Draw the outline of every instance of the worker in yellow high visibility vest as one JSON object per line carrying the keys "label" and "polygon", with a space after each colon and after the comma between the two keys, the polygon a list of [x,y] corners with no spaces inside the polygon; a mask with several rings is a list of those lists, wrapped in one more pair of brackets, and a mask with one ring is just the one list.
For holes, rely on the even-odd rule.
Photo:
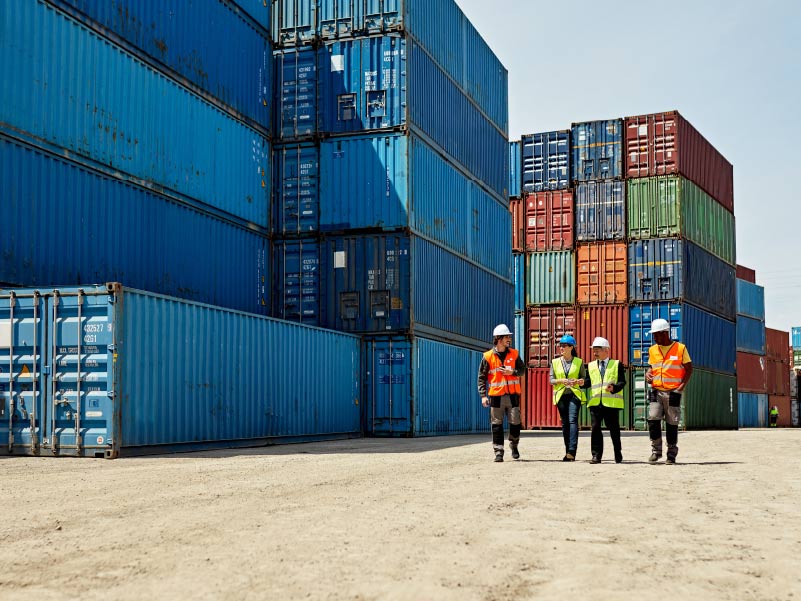
{"label": "worker in yellow high visibility vest", "polygon": [[578,416],[581,405],[586,403],[586,397],[584,389],[588,387],[589,378],[586,373],[586,367],[575,351],[576,341],[572,335],[567,334],[560,337],[559,344],[560,356],[553,359],[551,363],[550,379],[553,389],[553,403],[557,408],[561,419],[565,453],[562,461],[567,462],[575,461],[579,436],[578,427]]}
{"label": "worker in yellow high visibility vest", "polygon": [[778,408],[775,404],[770,410],[770,427],[777,427],[778,418],[779,416],[779,412]]}

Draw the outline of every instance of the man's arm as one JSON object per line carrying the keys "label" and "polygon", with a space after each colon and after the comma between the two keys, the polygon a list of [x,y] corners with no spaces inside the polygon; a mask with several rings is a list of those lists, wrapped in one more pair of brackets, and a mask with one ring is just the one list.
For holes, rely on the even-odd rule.
{"label": "man's arm", "polygon": [[625,373],[625,369],[624,365],[620,362],[618,362],[618,378],[616,383],[612,385],[612,390],[609,392],[617,393],[624,389],[626,384]]}
{"label": "man's arm", "polygon": [[483,398],[487,396],[487,382],[489,370],[489,365],[486,359],[482,358],[479,368],[478,375],[477,383],[479,396]]}
{"label": "man's arm", "polygon": [[526,366],[519,354],[516,360],[514,375],[521,376],[525,375],[526,371]]}
{"label": "man's arm", "polygon": [[685,373],[681,384],[679,390],[683,392],[686,386],[690,379],[693,372],[693,366],[691,362],[683,364],[683,366],[685,369]]}

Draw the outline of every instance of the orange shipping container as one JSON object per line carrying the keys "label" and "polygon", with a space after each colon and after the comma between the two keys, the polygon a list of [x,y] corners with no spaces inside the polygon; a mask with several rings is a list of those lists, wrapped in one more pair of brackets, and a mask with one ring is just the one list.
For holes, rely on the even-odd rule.
{"label": "orange shipping container", "polygon": [[525,239],[525,225],[523,211],[523,206],[524,202],[521,199],[510,199],[510,210],[512,217],[512,250],[515,252],[523,252],[524,248],[523,247]]}
{"label": "orange shipping container", "polygon": [[590,347],[593,339],[598,336],[606,338],[610,342],[611,348],[611,357],[620,361],[627,366],[629,361],[629,308],[625,305],[602,305],[577,308],[576,323],[577,353],[587,363],[593,359]]}
{"label": "orange shipping container", "polygon": [[627,245],[623,242],[603,242],[577,245],[577,303],[582,304],[610,304],[625,303],[627,299]]}
{"label": "orange shipping container", "polygon": [[[528,344],[528,367],[550,367],[550,362],[558,353],[557,343],[563,334],[575,335],[575,309],[571,307],[534,307],[527,310],[526,337]],[[577,341],[580,345],[582,341]]]}
{"label": "orange shipping container", "polygon": [[521,418],[523,429],[561,428],[561,422],[557,408],[552,403],[552,388],[550,382],[550,368],[528,369],[526,393],[526,402],[522,405]]}
{"label": "orange shipping container", "polygon": [[526,223],[525,246],[528,251],[542,251],[565,250],[573,248],[574,232],[574,198],[572,190],[554,191],[538,192],[527,196],[525,213]]}
{"label": "orange shipping container", "polygon": [[769,395],[769,409],[776,405],[779,411],[779,417],[777,423],[779,427],[792,427],[791,410],[791,400],[789,396]]}

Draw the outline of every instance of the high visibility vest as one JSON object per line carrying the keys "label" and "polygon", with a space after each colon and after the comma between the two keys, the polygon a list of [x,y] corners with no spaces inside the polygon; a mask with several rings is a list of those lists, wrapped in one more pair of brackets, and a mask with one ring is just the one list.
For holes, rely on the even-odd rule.
{"label": "high visibility vest", "polygon": [[653,378],[652,387],[659,390],[668,391],[677,389],[683,381],[686,371],[682,362],[686,346],[681,343],[675,341],[668,351],[667,355],[663,355],[660,348],[657,344],[652,345],[649,350],[649,363],[651,367]]}
{"label": "high visibility vest", "polygon": [[519,376],[515,375],[507,376],[501,372],[501,368],[505,366],[515,369],[517,359],[519,355],[515,349],[509,349],[503,364],[494,349],[491,349],[484,353],[484,358],[489,365],[488,383],[489,387],[488,396],[499,396],[515,394],[520,396],[521,392],[521,388]]}
{"label": "high visibility vest", "polygon": [[613,393],[606,390],[606,386],[616,384],[618,380],[619,361],[609,359],[607,363],[603,377],[599,368],[598,361],[593,361],[588,364],[588,371],[591,382],[590,398],[588,402],[588,406],[595,406],[601,404],[610,408],[623,409],[624,405],[623,390]]}
{"label": "high visibility vest", "polygon": [[770,415],[775,416],[773,415],[778,416],[779,414],[779,413],[778,409],[774,408],[770,410]]}
{"label": "high visibility vest", "polygon": [[[576,357],[572,361],[568,374],[565,373],[561,357],[557,358],[552,361],[555,379],[566,379],[564,378],[578,379],[582,362],[582,360]],[[569,386],[565,384],[555,384],[553,388],[553,404],[557,405],[565,390],[571,390],[575,396],[579,399],[582,404],[587,402],[583,390],[577,386]]]}

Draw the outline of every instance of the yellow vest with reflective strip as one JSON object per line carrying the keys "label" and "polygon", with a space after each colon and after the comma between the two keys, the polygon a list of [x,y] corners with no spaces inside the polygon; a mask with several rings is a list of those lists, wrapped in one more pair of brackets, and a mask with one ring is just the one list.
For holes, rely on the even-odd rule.
{"label": "yellow vest with reflective strip", "polygon": [[601,376],[598,361],[593,361],[588,364],[588,371],[591,382],[591,388],[588,406],[595,406],[601,404],[610,408],[623,409],[624,405],[623,390],[612,394],[605,389],[609,385],[615,385],[618,380],[619,361],[610,359],[609,358],[603,377]]}
{"label": "yellow vest with reflective strip", "polygon": [[[582,362],[582,360],[576,357],[572,360],[569,372],[566,376],[561,358],[557,358],[552,361],[552,365],[554,370],[554,375],[556,379],[563,379],[567,378],[574,379],[578,379]],[[557,405],[564,391],[568,389],[572,391],[582,404],[586,403],[586,399],[583,390],[576,386],[570,386],[560,383],[553,386],[553,404]]]}

